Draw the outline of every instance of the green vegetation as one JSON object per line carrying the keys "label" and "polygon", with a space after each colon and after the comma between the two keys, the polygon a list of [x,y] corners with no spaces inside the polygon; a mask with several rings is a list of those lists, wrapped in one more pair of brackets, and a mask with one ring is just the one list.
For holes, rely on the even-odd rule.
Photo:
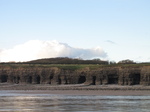
{"label": "green vegetation", "polygon": [[108,64],[108,61],[103,61],[99,59],[88,60],[76,59],[69,58],[65,57],[57,57],[59,58],[54,58],[40,59],[27,62],[24,63],[31,64]]}
{"label": "green vegetation", "polygon": [[6,64],[0,64],[0,68],[5,68],[7,67],[15,69],[20,68],[37,68],[35,67],[39,68],[37,67],[44,68],[48,68],[55,67],[66,70],[75,70],[79,69],[88,68],[92,70],[95,69],[103,67],[137,67],[146,66],[150,66],[149,62],[148,64],[117,64],[107,65],[91,64],[10,64],[4,63]]}
{"label": "green vegetation", "polygon": [[146,66],[150,66],[150,63],[138,63],[138,64],[134,62],[129,60],[125,60],[121,61],[118,63],[108,63],[107,61],[103,61],[99,59],[89,60],[74,59],[66,58],[52,58],[48,59],[43,59],[26,62],[16,63],[12,62],[14,63],[0,63],[0,68],[7,67],[15,69],[20,68],[33,68],[31,67],[35,68],[38,67],[42,68],[45,67],[43,68],[55,67],[66,70],[66,69],[69,70],[75,70],[79,69],[88,68],[92,70],[93,69],[95,69],[103,67],[137,67]]}
{"label": "green vegetation", "polygon": [[66,69],[69,70],[73,70],[82,69],[87,67],[91,69],[102,67],[104,65],[90,64],[8,64],[4,63],[6,64],[0,64],[0,68],[7,67],[15,69],[20,68],[33,68],[31,67],[36,68],[37,67],[44,68],[48,68],[55,67],[66,70]]}

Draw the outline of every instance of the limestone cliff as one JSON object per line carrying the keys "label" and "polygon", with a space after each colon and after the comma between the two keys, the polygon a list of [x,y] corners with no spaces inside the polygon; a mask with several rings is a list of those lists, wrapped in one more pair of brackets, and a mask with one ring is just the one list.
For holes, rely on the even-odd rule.
{"label": "limestone cliff", "polygon": [[50,84],[54,85],[59,84],[80,84],[82,83],[94,85],[114,84],[123,85],[150,85],[150,66],[108,66],[92,68],[92,69],[89,67],[85,67],[78,69],[64,69],[59,67],[55,67],[49,66],[51,67],[45,66],[31,66],[29,65],[25,67],[23,66],[16,67],[15,65],[7,66],[1,65],[0,68],[0,83],[9,82],[7,83],[26,84]]}

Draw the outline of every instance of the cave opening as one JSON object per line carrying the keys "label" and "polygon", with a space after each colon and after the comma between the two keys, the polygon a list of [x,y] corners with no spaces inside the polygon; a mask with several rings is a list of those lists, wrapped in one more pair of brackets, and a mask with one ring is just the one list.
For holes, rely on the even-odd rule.
{"label": "cave opening", "polygon": [[134,77],[133,84],[137,85],[140,84],[140,79],[141,77],[139,72],[138,74],[134,74]]}
{"label": "cave opening", "polygon": [[109,75],[108,78],[108,84],[118,84],[118,75],[112,74],[113,75]]}
{"label": "cave opening", "polygon": [[52,82],[53,76],[52,74],[49,78],[50,81],[49,84],[53,83]]}
{"label": "cave opening", "polygon": [[39,75],[38,75],[36,79],[37,80],[37,84],[40,84],[41,79]]}
{"label": "cave opening", "polygon": [[68,84],[68,79],[65,75],[65,84]]}
{"label": "cave opening", "polygon": [[6,75],[2,75],[1,77],[1,81],[2,83],[7,82],[8,78],[8,76]]}
{"label": "cave opening", "polygon": [[58,84],[61,84],[61,78],[59,76],[58,80]]}
{"label": "cave opening", "polygon": [[29,76],[29,81],[27,82],[32,83],[32,76]]}
{"label": "cave opening", "polygon": [[50,76],[50,80],[54,79],[53,78],[53,76]]}
{"label": "cave opening", "polygon": [[92,79],[92,85],[96,85],[96,76],[93,76]]}
{"label": "cave opening", "polygon": [[19,84],[20,80],[20,77],[18,76],[16,77],[14,77],[14,82],[17,84]]}
{"label": "cave opening", "polygon": [[84,76],[79,76],[78,83],[79,84],[81,84],[85,82],[86,81],[86,77]]}

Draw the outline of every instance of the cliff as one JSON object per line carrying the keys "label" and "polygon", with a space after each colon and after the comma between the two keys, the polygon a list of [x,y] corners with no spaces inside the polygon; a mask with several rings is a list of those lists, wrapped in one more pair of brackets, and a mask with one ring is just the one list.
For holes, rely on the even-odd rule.
{"label": "cliff", "polygon": [[32,65],[28,64],[0,64],[0,83],[4,83],[6,82],[10,83],[23,84],[49,84],[53,85],[62,84],[79,84],[83,83],[91,85],[102,85],[109,84],[128,85],[150,85],[150,66],[138,66],[134,65],[126,66],[111,66],[91,65],[46,65],[36,64]]}

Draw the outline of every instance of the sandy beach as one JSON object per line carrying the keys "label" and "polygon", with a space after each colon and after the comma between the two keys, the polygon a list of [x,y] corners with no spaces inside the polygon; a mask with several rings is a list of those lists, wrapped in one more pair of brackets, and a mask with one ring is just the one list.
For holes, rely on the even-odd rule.
{"label": "sandy beach", "polygon": [[57,85],[39,84],[15,84],[1,83],[0,86],[0,90],[3,90],[11,92],[26,94],[55,94],[72,95],[113,95],[121,96],[136,95],[150,95],[150,86],[143,86],[139,85],[129,86],[111,85],[86,85],[82,84],[70,85]]}
{"label": "sandy beach", "polygon": [[144,91],[146,90],[142,91],[138,91],[130,90],[123,91],[115,90],[117,91],[109,90],[99,90],[95,91],[91,90],[11,90],[13,91],[8,91],[12,93],[31,94],[50,94],[65,95],[93,95],[108,96],[148,96],[150,95],[150,91]]}

